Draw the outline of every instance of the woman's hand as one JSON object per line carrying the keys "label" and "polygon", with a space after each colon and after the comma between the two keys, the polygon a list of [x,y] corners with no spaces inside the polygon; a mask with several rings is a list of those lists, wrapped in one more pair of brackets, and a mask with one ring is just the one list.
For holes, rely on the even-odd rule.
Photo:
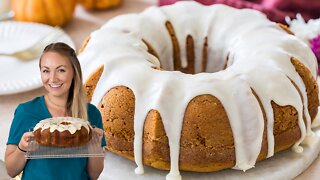
{"label": "woman's hand", "polygon": [[104,132],[102,129],[98,128],[97,129],[96,127],[92,129],[93,133],[93,137],[97,136],[98,140],[98,141],[101,145],[102,139]]}
{"label": "woman's hand", "polygon": [[27,132],[23,134],[19,143],[19,144],[16,145],[12,144],[8,144],[6,149],[5,156],[5,163],[8,175],[12,177],[13,178],[18,175],[22,171],[24,167],[26,162],[25,153],[27,151],[30,139],[30,137],[33,137],[33,132]]}
{"label": "woman's hand", "polygon": [[22,137],[21,138],[21,139],[18,145],[18,148],[20,148],[20,150],[25,151],[27,151],[29,145],[30,137],[33,137],[34,136],[33,132],[28,132],[24,133]]}
{"label": "woman's hand", "polygon": [[[104,167],[104,157],[89,157],[88,160],[87,168],[89,176],[90,176],[92,180],[98,179]],[[92,138],[96,138],[98,139],[93,139],[94,141],[94,143],[89,143],[89,153],[97,151],[97,148],[101,148],[102,149],[101,145],[102,139],[104,132],[102,129],[98,128],[93,128],[92,131]]]}
{"label": "woman's hand", "polygon": [[96,127],[92,129],[92,137],[89,143],[88,150],[89,153],[96,153],[97,150],[100,150],[96,148],[101,148],[102,150],[101,144],[104,132],[102,129],[98,128],[97,129]]}

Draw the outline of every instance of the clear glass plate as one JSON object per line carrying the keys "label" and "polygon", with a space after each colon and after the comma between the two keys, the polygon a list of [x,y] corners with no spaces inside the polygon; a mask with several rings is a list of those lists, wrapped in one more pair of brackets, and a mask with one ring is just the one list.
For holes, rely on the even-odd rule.
{"label": "clear glass plate", "polygon": [[45,146],[41,145],[36,141],[32,138],[29,142],[29,146],[26,154],[26,158],[28,159],[32,159],[53,158],[65,158],[86,157],[104,157],[105,153],[103,147],[101,147],[101,143],[99,143],[98,138],[95,134],[87,144],[81,146],[71,147],[65,147]]}

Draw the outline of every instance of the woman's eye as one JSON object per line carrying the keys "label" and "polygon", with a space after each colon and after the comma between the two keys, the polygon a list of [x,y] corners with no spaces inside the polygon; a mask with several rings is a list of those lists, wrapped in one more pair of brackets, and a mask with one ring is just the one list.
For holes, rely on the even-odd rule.
{"label": "woman's eye", "polygon": [[63,69],[59,69],[58,72],[65,72],[65,70]]}
{"label": "woman's eye", "polygon": [[48,73],[50,71],[46,70],[42,70],[43,73]]}

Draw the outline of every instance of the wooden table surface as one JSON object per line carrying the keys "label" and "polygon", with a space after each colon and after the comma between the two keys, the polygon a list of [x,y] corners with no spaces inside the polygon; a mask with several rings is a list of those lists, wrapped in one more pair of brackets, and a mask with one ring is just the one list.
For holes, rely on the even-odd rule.
{"label": "wooden table surface", "polygon": [[[68,24],[63,28],[67,34],[71,37],[75,44],[78,51],[82,43],[90,33],[98,28],[106,22],[110,18],[124,13],[137,12],[141,11],[151,5],[142,0],[125,0],[121,7],[115,9],[104,11],[87,11],[78,5],[75,12],[73,21]],[[6,146],[6,141],[8,134],[11,121],[12,120],[14,111],[18,104],[32,99],[37,96],[42,96],[45,92],[44,88],[39,88],[30,91],[17,94],[0,96],[0,131],[1,135],[0,144],[0,160],[4,160],[4,154]],[[314,179],[314,180],[319,179],[320,173],[320,158],[318,157],[310,167],[306,171],[296,178],[297,180]],[[2,165],[0,168],[0,174],[3,174]]]}

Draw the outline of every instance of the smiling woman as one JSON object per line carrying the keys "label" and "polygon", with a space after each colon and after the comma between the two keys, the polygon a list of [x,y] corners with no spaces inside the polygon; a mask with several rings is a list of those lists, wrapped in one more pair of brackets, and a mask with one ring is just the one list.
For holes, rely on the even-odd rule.
{"label": "smiling woman", "polygon": [[[49,46],[43,51],[45,52],[42,56],[39,63],[41,72],[41,76],[42,82],[45,88],[49,93],[45,97],[50,113],[57,116],[63,116],[70,115],[70,112],[66,112],[67,100],[69,99],[68,94],[70,88],[72,83],[74,74],[72,65],[68,58],[58,52],[48,50]],[[80,98],[80,102],[81,101],[86,98]],[[81,106],[76,109],[85,108]],[[86,114],[83,114],[83,115],[85,119]]]}
{"label": "smiling woman", "polygon": [[[13,178],[23,170],[22,179],[97,179],[104,168],[103,157],[45,159],[30,159],[26,160],[25,155],[29,145],[29,137],[34,136],[33,132],[26,132],[33,127],[43,119],[59,117],[75,117],[70,119],[78,118],[93,126],[92,132],[100,137],[97,145],[105,146],[105,141],[103,137],[101,114],[97,108],[91,104],[88,104],[82,83],[82,74],[80,65],[74,50],[66,44],[60,42],[48,45],[44,50],[39,62],[39,66],[41,73],[42,82],[47,94],[36,98],[28,102],[19,105],[16,109],[14,117],[11,126],[5,156],[5,162],[8,174]],[[49,133],[58,133],[55,131],[51,132],[51,127]],[[55,173],[64,171],[64,173]],[[41,175],[37,172],[43,172]]]}
{"label": "smiling woman", "polygon": [[42,82],[45,88],[49,93],[44,97],[46,101],[48,108],[50,112],[53,116],[69,116],[82,118],[87,120],[86,106],[87,98],[84,92],[82,84],[82,77],[81,68],[75,52],[72,48],[63,43],[56,43],[47,46],[44,50],[43,54],[40,58],[39,65],[41,72],[41,76]]}

